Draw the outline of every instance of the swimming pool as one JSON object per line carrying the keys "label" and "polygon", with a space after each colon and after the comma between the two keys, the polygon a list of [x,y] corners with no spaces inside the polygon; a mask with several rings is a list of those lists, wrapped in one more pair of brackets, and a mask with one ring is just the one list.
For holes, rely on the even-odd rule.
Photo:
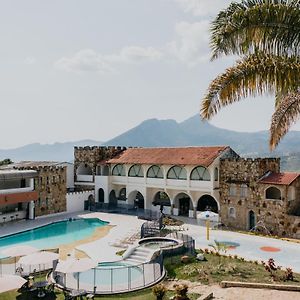
{"label": "swimming pool", "polygon": [[106,225],[109,223],[96,218],[84,218],[86,219],[81,219],[60,221],[37,228],[14,234],[0,238],[0,258],[4,257],[1,253],[1,251],[8,247],[14,246],[18,244],[24,244],[33,246],[39,249],[53,248],[58,246],[62,244],[66,244],[83,239],[93,234],[96,228],[98,228]]}
{"label": "swimming pool", "polygon": [[[99,289],[108,289],[112,286],[117,286],[122,287],[123,285],[126,287],[128,286],[128,282],[132,282],[142,280],[143,271],[142,271],[141,267],[137,266],[133,266],[124,262],[110,262],[108,263],[100,263],[97,268],[89,270],[85,272],[80,273],[80,283],[88,284],[93,286],[95,285]],[[74,272],[74,278],[78,281],[78,274]]]}

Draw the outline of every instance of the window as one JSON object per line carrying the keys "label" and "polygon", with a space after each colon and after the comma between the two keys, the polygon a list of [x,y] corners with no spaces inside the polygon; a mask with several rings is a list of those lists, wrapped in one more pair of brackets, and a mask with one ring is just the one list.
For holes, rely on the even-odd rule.
{"label": "window", "polygon": [[248,188],[246,184],[242,184],[240,188],[240,196],[244,198],[246,198],[248,194]]}
{"label": "window", "polygon": [[217,181],[219,180],[219,173],[218,168],[215,168],[214,171],[214,180]]}
{"label": "window", "polygon": [[112,171],[112,175],[115,176],[125,176],[125,172],[124,165],[120,164],[116,164],[118,165],[115,165]]}
{"label": "window", "polygon": [[185,180],[187,179],[187,174],[185,168],[183,168],[179,166],[173,166],[173,167],[169,169],[167,176],[168,179],[172,179]]}
{"label": "window", "polygon": [[234,218],[236,217],[236,212],[234,207],[230,207],[228,211],[228,213],[229,217]]}
{"label": "window", "polygon": [[266,191],[266,199],[282,200],[281,199],[281,192],[278,188],[274,187],[269,187]]}
{"label": "window", "polygon": [[210,176],[209,172],[205,167],[199,166],[195,168],[194,168],[191,173],[190,179],[192,180],[209,181],[210,181]]}
{"label": "window", "polygon": [[141,165],[136,165],[138,164],[134,165],[129,169],[129,171],[128,176],[131,177],[142,177],[144,176],[143,171]]}
{"label": "window", "polygon": [[236,185],[232,184],[231,184],[229,188],[229,195],[232,196],[236,196]]}
{"label": "window", "polygon": [[155,166],[151,166],[148,170],[147,173],[147,177],[150,178],[161,178],[161,179],[163,178],[163,174],[161,168],[159,166],[153,165]]}

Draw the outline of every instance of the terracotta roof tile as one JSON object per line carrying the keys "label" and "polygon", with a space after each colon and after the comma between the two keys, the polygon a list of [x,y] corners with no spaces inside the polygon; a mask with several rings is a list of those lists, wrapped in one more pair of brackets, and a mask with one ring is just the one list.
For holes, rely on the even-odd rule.
{"label": "terracotta roof tile", "polygon": [[300,175],[299,173],[289,172],[285,172],[283,173],[271,173],[265,177],[259,180],[259,183],[268,184],[285,185],[289,185]]}
{"label": "terracotta roof tile", "polygon": [[214,146],[212,147],[188,147],[160,148],[130,148],[124,151],[120,154],[112,159],[108,160],[108,163],[116,164],[120,163],[127,164],[152,164],[183,165],[201,165],[207,167],[226,149],[229,147],[227,146]]}

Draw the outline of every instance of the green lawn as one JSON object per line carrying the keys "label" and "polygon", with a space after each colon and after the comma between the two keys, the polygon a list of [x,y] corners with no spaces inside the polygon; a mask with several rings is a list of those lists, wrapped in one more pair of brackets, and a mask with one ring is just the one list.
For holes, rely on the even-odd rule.
{"label": "green lawn", "polygon": [[[190,263],[184,264],[180,262],[180,257],[167,258],[164,262],[169,277],[173,278],[184,279],[192,281],[198,281],[204,284],[218,283],[224,280],[231,281],[256,282],[265,283],[272,283],[274,282],[262,264],[256,264],[252,262],[243,261],[235,258],[221,257],[217,256],[214,254],[205,254],[206,261],[199,262],[193,258]],[[294,273],[295,281],[281,281],[275,283],[283,284],[296,284],[300,285],[300,274]],[[278,276],[283,276],[284,271],[278,271]]]}
{"label": "green lawn", "polygon": [[[23,293],[21,294],[16,291],[13,291],[0,294],[0,299],[3,300],[11,300],[16,299],[20,300],[43,299],[43,300],[64,299],[64,297],[63,293],[58,290],[56,290],[55,294],[41,298],[34,296],[30,293]],[[111,296],[101,296],[94,298],[96,299],[109,300],[116,299],[120,299],[143,300],[153,300],[157,299],[153,296],[151,288],[142,291],[123,294]],[[198,299],[200,295],[198,294],[189,294],[190,300],[194,300]],[[169,291],[166,296],[165,299],[169,299],[175,293]]]}

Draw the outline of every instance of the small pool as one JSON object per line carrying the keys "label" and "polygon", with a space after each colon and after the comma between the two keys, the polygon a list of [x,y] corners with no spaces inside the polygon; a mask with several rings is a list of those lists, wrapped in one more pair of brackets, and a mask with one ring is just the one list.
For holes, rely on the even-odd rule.
{"label": "small pool", "polygon": [[80,240],[84,239],[94,233],[95,229],[104,226],[109,223],[96,218],[83,218],[81,219],[60,221],[33,229],[14,234],[0,238],[0,258],[4,257],[1,253],[1,251],[8,247],[14,246],[18,244],[23,244],[30,245],[39,249],[55,248],[62,244],[68,244]]}
{"label": "small pool", "polygon": [[143,247],[154,249],[172,248],[179,245],[179,241],[168,238],[164,238],[158,237],[156,238],[146,238],[139,241],[139,245]]}
{"label": "small pool", "polygon": [[[122,287],[123,285],[128,286],[128,282],[136,281],[142,278],[142,269],[138,266],[133,266],[124,262],[112,262],[108,263],[100,263],[97,268],[86,271],[79,274],[79,279],[80,283],[88,284],[92,286],[97,286],[97,289],[101,289],[101,287],[119,286]],[[78,281],[78,274],[74,272],[74,278]]]}

